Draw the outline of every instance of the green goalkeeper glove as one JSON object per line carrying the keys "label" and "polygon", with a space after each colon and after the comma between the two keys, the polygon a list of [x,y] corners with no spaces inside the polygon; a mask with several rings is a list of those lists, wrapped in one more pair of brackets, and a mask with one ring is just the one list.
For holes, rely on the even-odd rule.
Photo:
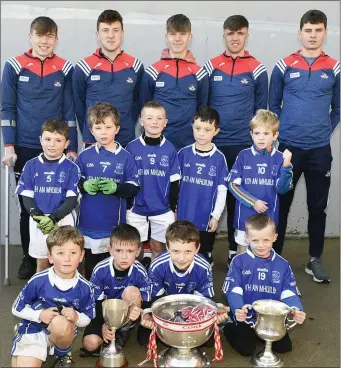
{"label": "green goalkeeper glove", "polygon": [[100,179],[98,182],[98,187],[104,194],[108,195],[116,193],[117,185],[113,180],[109,179]]}
{"label": "green goalkeeper glove", "polygon": [[83,183],[83,187],[86,192],[90,195],[96,195],[99,190],[98,184],[99,180],[97,179],[88,179]]}
{"label": "green goalkeeper glove", "polygon": [[33,219],[38,222],[38,229],[40,229],[43,234],[46,235],[48,234],[57,226],[52,219],[48,216],[33,216]]}

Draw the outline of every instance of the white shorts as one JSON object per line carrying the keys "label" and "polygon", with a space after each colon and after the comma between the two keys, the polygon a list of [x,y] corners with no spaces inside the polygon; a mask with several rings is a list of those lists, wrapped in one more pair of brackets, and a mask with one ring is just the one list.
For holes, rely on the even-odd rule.
{"label": "white shorts", "polygon": [[11,354],[13,356],[27,356],[36,358],[42,361],[46,361],[47,354],[52,355],[54,354],[54,347],[51,346],[48,336],[44,331],[39,332],[31,334],[22,334],[24,335],[16,334],[13,340]]}
{"label": "white shorts", "polygon": [[100,254],[104,253],[109,252],[110,238],[94,239],[84,235],[84,248],[86,249],[90,249],[92,254]]}
{"label": "white shorts", "polygon": [[247,247],[249,244],[246,239],[246,235],[245,231],[243,231],[236,229],[234,234],[235,240],[237,244],[242,246]]}
{"label": "white shorts", "polygon": [[160,242],[166,243],[166,239],[165,236],[167,228],[171,224],[175,221],[175,216],[174,212],[170,211],[164,214],[155,216],[142,216],[134,213],[130,210],[128,210],[126,216],[126,220],[128,224],[133,226],[140,232],[141,241],[145,241],[149,239],[148,238],[149,222],[151,227],[151,238]]}
{"label": "white shorts", "polygon": [[[30,215],[29,222],[30,241],[29,246],[29,255],[34,258],[41,259],[47,259],[48,250],[47,246],[46,241],[48,235],[44,235],[38,227],[37,228],[38,224]],[[70,213],[58,222],[58,226],[67,225],[75,226],[76,218],[74,213]]]}

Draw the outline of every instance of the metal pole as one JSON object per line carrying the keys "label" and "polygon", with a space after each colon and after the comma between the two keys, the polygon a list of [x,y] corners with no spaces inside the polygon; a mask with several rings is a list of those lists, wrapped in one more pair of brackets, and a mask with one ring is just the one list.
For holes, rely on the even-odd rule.
{"label": "metal pole", "polygon": [[5,269],[4,286],[10,286],[9,269],[9,202],[10,198],[9,183],[9,168],[6,164],[5,167]]}

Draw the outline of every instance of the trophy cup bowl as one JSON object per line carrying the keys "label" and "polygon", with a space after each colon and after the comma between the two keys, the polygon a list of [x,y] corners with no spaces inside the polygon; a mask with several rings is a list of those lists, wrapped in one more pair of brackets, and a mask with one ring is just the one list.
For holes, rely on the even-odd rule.
{"label": "trophy cup bowl", "polygon": [[[257,335],[265,341],[265,350],[255,354],[251,359],[251,363],[253,367],[283,367],[283,361],[278,355],[272,352],[272,342],[277,341],[283,338],[288,330],[295,326],[296,322],[293,320],[288,318],[288,314],[297,308],[291,308],[283,302],[269,299],[257,300],[251,305],[246,305],[242,308],[254,309],[256,311],[257,315],[256,323],[245,321],[254,328]],[[251,318],[252,316],[246,317]]]}
{"label": "trophy cup bowl", "polygon": [[[214,330],[214,326],[217,317],[218,305],[212,301],[204,297],[190,294],[182,294],[180,295],[172,295],[160,298],[153,303],[152,307],[143,311],[141,318],[147,313],[151,313],[156,326],[156,334],[162,341],[170,347],[160,353],[158,357],[159,363],[159,367],[210,367],[210,362],[206,354],[201,352],[197,347],[205,343],[210,337]],[[214,315],[203,321],[190,323],[169,321],[178,311],[186,307],[194,307],[199,304],[201,304],[212,307],[215,311]]]}
{"label": "trophy cup bowl", "polygon": [[[109,329],[115,334],[116,330],[123,326],[123,325],[129,321],[128,317],[129,307],[132,304],[120,299],[106,299],[102,304],[103,317],[106,324]],[[116,345],[114,338],[108,346],[102,347],[99,360],[97,362],[97,367],[127,367],[128,365],[127,361],[124,355],[122,347]]]}

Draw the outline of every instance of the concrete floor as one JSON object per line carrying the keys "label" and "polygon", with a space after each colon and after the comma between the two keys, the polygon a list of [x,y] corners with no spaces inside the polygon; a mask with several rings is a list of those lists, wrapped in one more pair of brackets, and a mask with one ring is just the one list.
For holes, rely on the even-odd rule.
{"label": "concrete floor", "polygon": [[[326,239],[323,264],[331,275],[331,284],[316,284],[311,277],[304,272],[304,268],[307,261],[308,241],[304,240],[287,240],[283,256],[289,260],[295,274],[299,288],[302,294],[302,300],[307,316],[306,322],[301,326],[295,327],[290,334],[293,344],[293,352],[281,355],[286,367],[340,367],[339,355],[340,337],[339,315],[340,283],[340,239]],[[21,260],[21,248],[13,245],[10,249],[10,274],[11,286],[2,288],[1,300],[0,333],[0,367],[10,367],[10,357],[11,341],[13,334],[13,327],[17,320],[11,313],[11,305],[25,282],[16,278],[16,274]],[[226,273],[227,243],[226,239],[219,239],[216,243],[214,255],[215,260],[214,271],[214,279],[217,301],[226,302],[220,290]],[[219,367],[250,367],[249,358],[239,356],[226,342],[225,338],[222,336],[224,352],[224,361],[215,365]],[[131,367],[135,366],[146,357],[146,352],[137,345],[134,331],[125,348],[125,353]],[[78,356],[81,344],[82,328],[74,344],[73,351],[74,367],[95,367],[95,358],[85,359]],[[213,349],[204,349],[212,359],[214,354]],[[42,366],[51,366],[52,357]],[[152,367],[152,361],[143,366]],[[161,344],[159,352],[165,348]],[[259,351],[263,347],[259,344]]]}

